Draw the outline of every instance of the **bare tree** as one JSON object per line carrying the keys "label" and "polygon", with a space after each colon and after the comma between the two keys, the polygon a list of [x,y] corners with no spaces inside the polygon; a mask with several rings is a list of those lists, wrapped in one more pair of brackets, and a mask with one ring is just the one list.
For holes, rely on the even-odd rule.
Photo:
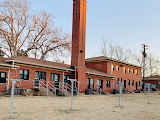
{"label": "bare tree", "polygon": [[[146,76],[148,76],[159,75],[159,71],[160,61],[158,56],[154,55],[150,52],[147,56],[146,60],[144,61],[146,61],[145,64],[145,72]],[[142,54],[133,54],[132,56],[133,58],[131,62],[139,66],[143,67],[143,59]],[[143,51],[139,52],[142,53],[142,52]],[[143,71],[142,72],[143,74]]]}
{"label": "bare tree", "polygon": [[53,14],[48,14],[48,13],[44,11],[36,13],[33,12],[28,4],[25,0],[5,0],[2,5],[1,3],[0,6],[0,31],[2,35],[0,36],[2,48],[6,52],[8,56],[17,56],[19,51],[23,51],[22,55],[26,55],[26,56],[30,55],[34,55],[35,58],[45,59],[49,56],[50,52],[55,54],[59,52],[64,52],[61,50],[68,50],[71,45],[69,44],[71,43],[69,38],[71,38],[66,34],[62,34],[61,30],[55,27]]}
{"label": "bare tree", "polygon": [[151,53],[149,53],[147,60],[147,69],[148,67],[147,71],[150,76],[156,75],[159,74],[159,67],[160,63],[159,58]]}
{"label": "bare tree", "polygon": [[102,46],[100,50],[101,50],[101,54],[104,56],[106,56],[117,60],[124,61],[129,61],[130,57],[131,51],[130,49],[123,49],[121,46],[117,45],[110,44],[108,45],[106,40],[104,40]]}

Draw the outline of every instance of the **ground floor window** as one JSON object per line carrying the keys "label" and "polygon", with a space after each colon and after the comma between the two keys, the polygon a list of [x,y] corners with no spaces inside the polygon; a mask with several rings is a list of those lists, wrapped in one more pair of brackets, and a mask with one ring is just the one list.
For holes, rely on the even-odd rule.
{"label": "ground floor window", "polygon": [[29,79],[29,70],[27,70],[21,69],[20,72],[20,79],[27,80]]}
{"label": "ground floor window", "polygon": [[66,83],[70,84],[70,79],[69,81],[70,76],[68,75],[64,75],[64,83]]}
{"label": "ground floor window", "polygon": [[130,85],[130,79],[128,79],[128,85]]}
{"label": "ground floor window", "polygon": [[55,82],[59,82],[59,74],[54,73],[50,73],[50,80],[54,80]]}
{"label": "ground floor window", "polygon": [[160,82],[158,82],[158,86],[160,86]]}
{"label": "ground floor window", "polygon": [[134,86],[134,80],[132,80],[132,86]]}
{"label": "ground floor window", "polygon": [[0,83],[6,83],[6,73],[4,72],[0,72]]}
{"label": "ground floor window", "polygon": [[41,79],[46,80],[46,72],[36,71],[36,79],[40,80]]}
{"label": "ground floor window", "polygon": [[139,87],[141,85],[139,80]]}
{"label": "ground floor window", "polygon": [[122,83],[122,79],[121,77],[121,81]]}
{"label": "ground floor window", "polygon": [[89,89],[93,88],[94,90],[94,79],[92,78],[88,78],[87,83],[88,89]]}
{"label": "ground floor window", "polygon": [[119,78],[117,78],[117,84],[119,84]]}
{"label": "ground floor window", "polygon": [[109,88],[110,88],[110,81],[106,81],[106,87]]}

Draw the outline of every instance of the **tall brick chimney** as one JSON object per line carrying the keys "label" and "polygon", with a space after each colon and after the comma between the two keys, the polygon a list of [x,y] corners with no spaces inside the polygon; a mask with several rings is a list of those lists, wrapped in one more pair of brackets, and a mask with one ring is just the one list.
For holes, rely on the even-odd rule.
{"label": "tall brick chimney", "polygon": [[72,52],[71,61],[71,65],[75,67],[77,72],[76,73],[76,77],[79,82],[80,80],[80,88],[81,92],[84,92],[87,87],[86,73],[85,60],[85,48],[86,30],[86,15],[87,1],[85,0],[73,0],[73,20],[72,37]]}

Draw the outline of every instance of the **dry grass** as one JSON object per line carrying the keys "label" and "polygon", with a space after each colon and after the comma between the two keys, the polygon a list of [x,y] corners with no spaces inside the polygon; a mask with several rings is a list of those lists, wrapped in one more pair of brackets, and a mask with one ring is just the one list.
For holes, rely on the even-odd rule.
{"label": "dry grass", "polygon": [[[16,120],[160,120],[160,97],[159,93],[151,93],[150,98],[151,104],[147,104],[148,100],[147,99],[147,93],[146,95],[139,93],[141,94],[130,94],[122,95],[122,107],[118,107],[118,95],[92,95],[88,96],[84,95],[80,95],[78,98],[74,96],[74,109],[72,112],[70,109],[70,97],[15,97],[14,100],[13,110],[13,114],[12,118]],[[0,120],[7,120],[9,117],[10,106],[10,102],[11,98],[9,97],[0,97]]]}

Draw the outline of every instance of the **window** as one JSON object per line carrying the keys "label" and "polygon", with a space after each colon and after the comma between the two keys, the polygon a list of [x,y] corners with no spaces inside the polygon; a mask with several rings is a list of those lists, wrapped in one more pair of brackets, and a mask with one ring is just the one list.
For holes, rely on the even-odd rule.
{"label": "window", "polygon": [[54,73],[50,73],[50,80],[54,80],[54,76],[55,74]]}
{"label": "window", "polygon": [[50,80],[54,80],[55,82],[59,82],[59,74],[54,73],[50,73]]}
{"label": "window", "polygon": [[134,86],[134,80],[132,80],[132,86]]}
{"label": "window", "polygon": [[128,79],[128,85],[130,85],[130,79]]}
{"label": "window", "polygon": [[46,80],[46,72],[36,71],[36,79],[40,80],[41,79]]}
{"label": "window", "polygon": [[67,80],[71,77],[68,75],[64,75],[64,83],[66,83],[70,84],[70,80]]}
{"label": "window", "polygon": [[158,86],[160,86],[160,82],[158,82]]}
{"label": "window", "polygon": [[6,83],[6,73],[4,72],[0,72],[0,83]]}
{"label": "window", "polygon": [[133,70],[133,75],[134,73],[134,68]]}
{"label": "window", "polygon": [[100,84],[99,80],[97,80],[97,86],[101,85]]}
{"label": "window", "polygon": [[55,79],[54,80],[55,82],[59,82],[59,74],[55,74]]}
{"label": "window", "polygon": [[117,78],[117,84],[119,84],[119,78]]}
{"label": "window", "polygon": [[[88,80],[87,80],[88,89],[91,89],[91,87],[93,86],[93,89],[94,89],[94,79],[93,78],[88,78]],[[93,85],[91,86],[91,85]]]}
{"label": "window", "polygon": [[121,77],[121,81],[122,83],[122,79]]}
{"label": "window", "polygon": [[136,75],[138,75],[138,70],[136,70]]}
{"label": "window", "polygon": [[112,71],[114,71],[114,65],[112,65]]}
{"label": "window", "polygon": [[126,68],[124,66],[124,73],[126,73]]}
{"label": "window", "polygon": [[20,79],[27,80],[29,79],[29,70],[27,70],[21,69],[20,72]]}
{"label": "window", "polygon": [[139,87],[141,85],[139,80]]}
{"label": "window", "polygon": [[94,85],[94,79],[92,78],[90,78],[90,84]]}
{"label": "window", "polygon": [[130,73],[130,69],[128,67],[128,73]]}
{"label": "window", "polygon": [[119,71],[119,66],[117,66],[117,71]]}
{"label": "window", "polygon": [[109,88],[110,88],[110,81],[106,81],[106,87]]}

